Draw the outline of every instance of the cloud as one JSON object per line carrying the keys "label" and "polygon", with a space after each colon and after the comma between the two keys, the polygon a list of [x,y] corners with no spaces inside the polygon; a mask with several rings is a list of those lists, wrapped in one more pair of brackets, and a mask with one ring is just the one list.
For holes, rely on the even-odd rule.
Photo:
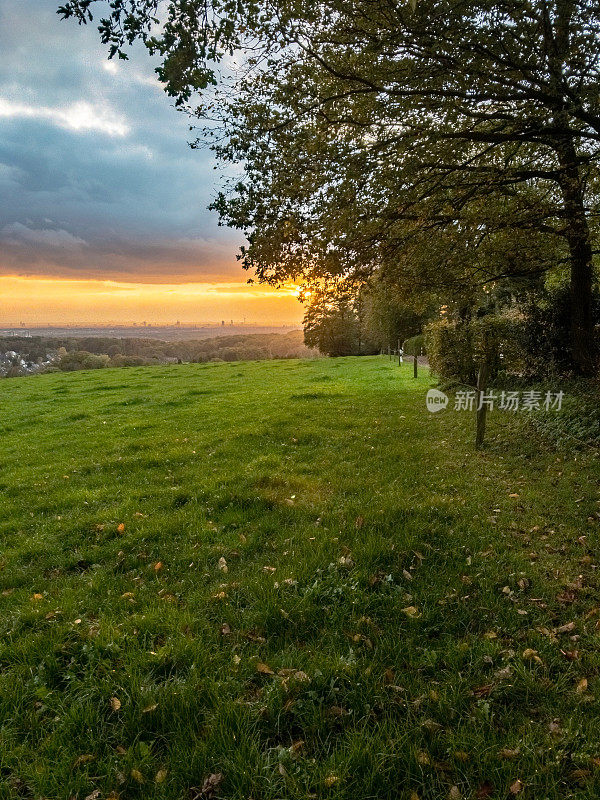
{"label": "cloud", "polygon": [[75,250],[79,249],[87,244],[84,240],[75,236],[63,229],[33,229],[20,223],[14,223],[4,227],[0,232],[0,240],[6,244],[15,246],[28,245],[40,246],[44,248]]}
{"label": "cloud", "polygon": [[15,102],[0,96],[0,118],[26,118],[46,120],[62,128],[78,132],[87,132],[94,131],[104,133],[110,136],[124,137],[129,133],[130,127],[124,119],[107,106],[97,106],[84,101],[78,102],[66,107],[51,107],[42,105],[38,106]]}
{"label": "cloud", "polygon": [[190,121],[163,92],[154,72],[155,64],[145,50],[134,48],[129,62],[108,62],[95,25],[81,27],[58,19],[56,0],[0,0],[0,223],[0,275],[23,275],[178,284],[195,281],[219,283],[247,279],[235,257],[243,238],[236,232],[218,226],[216,215],[206,209],[217,190],[212,153],[188,148]]}

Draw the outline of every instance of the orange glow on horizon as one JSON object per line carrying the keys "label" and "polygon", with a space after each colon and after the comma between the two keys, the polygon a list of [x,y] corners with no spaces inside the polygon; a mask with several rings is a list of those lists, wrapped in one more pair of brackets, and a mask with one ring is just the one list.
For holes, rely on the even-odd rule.
{"label": "orange glow on horizon", "polygon": [[24,322],[26,326],[45,325],[88,325],[129,324],[145,321],[154,325],[174,324],[179,319],[183,325],[204,322],[218,323],[223,319],[238,322],[245,318],[250,323],[269,325],[300,324],[304,312],[298,300],[296,286],[277,290],[267,286],[242,282],[157,284],[86,279],[82,280],[21,276],[0,276],[0,293],[3,299],[0,315],[0,327],[14,327]]}

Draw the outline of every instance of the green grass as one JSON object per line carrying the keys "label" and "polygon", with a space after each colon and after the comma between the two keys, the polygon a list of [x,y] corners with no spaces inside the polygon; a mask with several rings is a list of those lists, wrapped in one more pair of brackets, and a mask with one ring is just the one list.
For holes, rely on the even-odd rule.
{"label": "green grass", "polygon": [[557,450],[508,414],[491,414],[487,450],[472,451],[473,421],[466,413],[427,414],[423,398],[431,380],[379,358],[174,366],[53,375],[1,381],[0,458],[0,798],[209,798],[208,775],[223,774],[215,795],[229,800],[505,797],[533,798],[597,798],[600,794],[600,604],[597,567],[600,469],[594,451]]}

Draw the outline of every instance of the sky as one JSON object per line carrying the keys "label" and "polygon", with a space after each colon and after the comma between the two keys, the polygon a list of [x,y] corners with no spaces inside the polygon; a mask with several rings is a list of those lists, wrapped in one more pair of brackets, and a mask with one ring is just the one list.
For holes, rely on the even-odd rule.
{"label": "sky", "polygon": [[298,324],[303,314],[292,288],[280,291],[248,282],[235,256],[243,240],[240,233],[217,225],[217,215],[206,208],[219,187],[211,152],[189,148],[190,119],[176,109],[153,74],[155,65],[145,52],[135,51],[129,61],[108,61],[94,24],[80,27],[72,21],[61,21],[56,12],[60,0],[0,0],[0,299],[0,326],[59,324],[108,324],[147,321],[154,324],[218,322],[223,318],[265,324]]}

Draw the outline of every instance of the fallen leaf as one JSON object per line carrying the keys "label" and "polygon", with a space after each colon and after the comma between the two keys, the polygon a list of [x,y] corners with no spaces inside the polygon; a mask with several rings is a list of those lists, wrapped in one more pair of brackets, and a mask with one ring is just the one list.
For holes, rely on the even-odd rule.
{"label": "fallen leaf", "polygon": [[116,712],[120,710],[122,705],[120,700],[116,697],[112,697],[110,701],[110,703],[112,710]]}
{"label": "fallen leaf", "polygon": [[154,564],[154,568],[155,572],[156,572],[160,571],[163,567],[163,563],[159,561]]}
{"label": "fallen leaf", "polygon": [[461,800],[462,795],[461,794],[459,787],[455,785],[453,785],[450,790],[448,796],[449,800]]}
{"label": "fallen leaf", "polygon": [[510,749],[512,748],[504,748],[499,751],[499,757],[503,759],[510,760],[514,759],[518,757],[520,753],[520,749],[518,748]]}
{"label": "fallen leaf", "polygon": [[223,572],[226,573],[228,572],[228,566],[225,558],[221,556],[218,562],[218,569]]}
{"label": "fallen leaf", "polygon": [[532,660],[541,665],[542,661],[538,654],[537,650],[530,648],[526,648],[523,652],[522,657],[526,660]]}
{"label": "fallen leaf", "polygon": [[158,708],[158,703],[154,703],[146,707],[142,710],[142,713],[147,714],[145,713],[150,713],[154,711]]}
{"label": "fallen leaf", "polygon": [[220,628],[220,634],[224,636],[227,636],[231,634],[231,629],[228,623],[223,623]]}
{"label": "fallen leaf", "polygon": [[258,662],[256,668],[257,672],[268,675],[274,675],[274,671],[266,664],[262,662]]}
{"label": "fallen leaf", "polygon": [[329,774],[331,775],[326,776],[324,780],[324,782],[325,786],[330,787],[332,786],[339,781],[339,776],[338,776],[334,774]]}
{"label": "fallen leaf", "polygon": [[91,754],[85,754],[78,756],[75,760],[73,764],[73,768],[76,768],[81,765],[89,762],[94,760],[95,756]]}
{"label": "fallen leaf", "polygon": [[561,654],[569,661],[574,661],[579,659],[579,651],[575,649],[573,650],[561,650]]}
{"label": "fallen leaf", "polygon": [[100,790],[96,789],[98,790],[95,790],[85,797],[85,800],[97,800],[97,798],[99,798],[101,794]]}
{"label": "fallen leaf", "polygon": [[588,769],[575,769],[570,774],[570,778],[579,782],[582,783],[591,775],[591,771]]}
{"label": "fallen leaf", "polygon": [[167,770],[163,769],[159,769],[161,770],[158,770],[155,776],[155,782],[159,784],[163,783],[165,781],[168,774]]}
{"label": "fallen leaf", "polygon": [[588,686],[588,682],[586,678],[582,678],[577,684],[576,688],[576,692],[579,693],[583,693],[587,691]]}
{"label": "fallen leaf", "polygon": [[473,688],[472,692],[475,697],[484,698],[490,695],[494,688],[494,684],[487,684],[483,685]]}
{"label": "fallen leaf", "polygon": [[575,629],[575,622],[569,622],[557,628],[556,627],[556,632],[561,634],[565,633],[570,632]]}
{"label": "fallen leaf", "polygon": [[294,742],[293,742],[291,746],[289,747],[289,751],[291,755],[297,755],[302,749],[304,745],[304,740],[298,740]]}
{"label": "fallen leaf", "polygon": [[122,535],[125,531],[125,525],[124,523],[120,523],[117,528],[117,532]]}
{"label": "fallen leaf", "polygon": [[198,797],[204,800],[210,800],[215,794],[223,779],[223,773],[215,773],[210,775],[204,780],[202,788]]}
{"label": "fallen leaf", "polygon": [[510,790],[511,794],[516,795],[521,792],[523,788],[523,784],[521,780],[520,779],[516,779],[510,786]]}
{"label": "fallen leaf", "polygon": [[142,784],[145,782],[144,776],[142,774],[139,770],[135,768],[131,770],[130,774],[131,776],[137,783]]}
{"label": "fallen leaf", "polygon": [[419,616],[419,612],[417,608],[414,606],[409,606],[402,609],[403,613],[410,618],[416,618]]}
{"label": "fallen leaf", "polygon": [[31,601],[33,602],[37,602],[43,600],[43,594],[39,593],[34,593],[31,597]]}
{"label": "fallen leaf", "polygon": [[484,800],[489,797],[493,795],[494,790],[492,784],[485,782],[477,789],[475,797],[479,800]]}
{"label": "fallen leaf", "polygon": [[499,679],[509,679],[512,675],[512,669],[509,664],[507,666],[498,670],[494,674],[494,676]]}

